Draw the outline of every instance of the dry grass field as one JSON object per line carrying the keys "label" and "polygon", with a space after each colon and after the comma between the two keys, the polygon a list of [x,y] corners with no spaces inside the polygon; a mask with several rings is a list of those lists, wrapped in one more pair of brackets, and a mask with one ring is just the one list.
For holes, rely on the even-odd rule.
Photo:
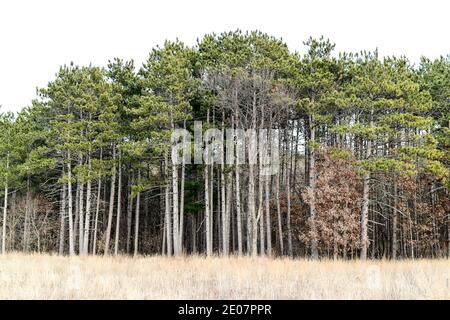
{"label": "dry grass field", "polygon": [[73,258],[44,255],[31,255],[10,254],[0,257],[0,299],[450,299],[450,260],[425,260],[392,262],[384,261],[371,261],[364,263],[356,261],[324,261],[316,262],[304,260],[258,258],[213,258],[207,259],[200,257],[168,258],[158,256],[133,258],[123,257],[95,257]]}

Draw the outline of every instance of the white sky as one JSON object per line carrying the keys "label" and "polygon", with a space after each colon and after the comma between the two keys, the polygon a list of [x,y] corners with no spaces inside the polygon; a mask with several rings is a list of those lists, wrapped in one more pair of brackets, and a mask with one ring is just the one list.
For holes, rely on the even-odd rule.
{"label": "white sky", "polygon": [[362,0],[311,0],[307,1],[271,0],[215,0],[168,0],[150,1],[128,0],[38,0],[0,0],[0,99],[1,111],[11,110],[16,111],[29,104],[35,96],[36,87],[42,87],[52,80],[60,65],[73,62],[82,65],[93,64],[103,66],[114,57],[129,59],[133,58],[138,66],[145,60],[151,48],[167,39],[179,39],[190,45],[194,45],[197,39],[206,33],[228,31],[237,29],[248,30],[257,29],[282,38],[294,50],[302,51],[302,42],[311,35],[317,37],[323,34],[337,44],[337,50],[353,51],[378,49],[382,55],[405,55],[417,62],[422,54],[432,58],[450,53],[450,1],[441,0],[386,0],[368,1],[364,4]]}

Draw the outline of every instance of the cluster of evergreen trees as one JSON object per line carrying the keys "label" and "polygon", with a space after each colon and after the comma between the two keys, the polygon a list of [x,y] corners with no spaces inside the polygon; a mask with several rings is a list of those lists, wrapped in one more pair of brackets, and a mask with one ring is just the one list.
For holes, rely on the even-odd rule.
{"label": "cluster of evergreen trees", "polygon": [[[335,53],[333,44],[323,38],[306,40],[307,53],[292,53],[282,41],[260,32],[236,32],[206,35],[194,48],[177,41],[153,49],[144,65],[137,71],[132,61],[113,59],[106,68],[63,66],[47,87],[39,90],[39,98],[16,115],[11,113],[0,113],[0,182],[2,186],[1,251],[56,252],[63,254],[157,254],[178,255],[183,253],[273,255],[346,258],[431,257],[450,255],[449,145],[450,141],[450,59],[443,57],[433,61],[423,58],[419,65],[413,65],[406,58],[378,57],[377,52]],[[171,132],[177,128],[194,129],[194,121],[203,121],[203,128],[269,129],[279,131],[279,142],[265,146],[277,151],[281,160],[280,172],[269,176],[260,173],[265,159],[258,158],[256,163],[178,164],[172,160]],[[247,159],[255,152],[248,149]]]}

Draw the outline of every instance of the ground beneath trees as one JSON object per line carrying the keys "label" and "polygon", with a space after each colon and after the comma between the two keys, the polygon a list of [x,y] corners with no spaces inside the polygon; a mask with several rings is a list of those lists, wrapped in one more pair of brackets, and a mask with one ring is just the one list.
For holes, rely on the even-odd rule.
{"label": "ground beneath trees", "polygon": [[425,260],[392,262],[384,261],[363,262],[355,261],[323,261],[317,262],[302,260],[257,258],[212,258],[206,259],[201,257],[167,258],[158,256],[133,258],[125,257],[95,257],[73,258],[44,255],[8,254],[0,257],[0,299],[450,299],[450,260]]}

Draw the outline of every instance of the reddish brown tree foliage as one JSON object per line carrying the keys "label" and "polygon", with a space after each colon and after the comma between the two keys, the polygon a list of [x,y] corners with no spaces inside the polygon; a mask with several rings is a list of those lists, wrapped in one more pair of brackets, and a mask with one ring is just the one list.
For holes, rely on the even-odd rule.
{"label": "reddish brown tree foliage", "polygon": [[301,237],[305,240],[314,237],[318,240],[321,249],[329,254],[331,251],[336,259],[340,255],[345,257],[349,248],[355,248],[359,247],[360,239],[360,227],[359,218],[361,214],[361,210],[359,202],[360,198],[361,180],[357,174],[352,163],[352,159],[343,157],[332,150],[320,150],[317,155],[317,187],[314,195],[310,188],[306,187],[302,193],[302,197],[305,203],[309,205],[314,196],[316,201],[317,213],[316,221],[317,227],[317,234],[312,234],[310,229]]}

